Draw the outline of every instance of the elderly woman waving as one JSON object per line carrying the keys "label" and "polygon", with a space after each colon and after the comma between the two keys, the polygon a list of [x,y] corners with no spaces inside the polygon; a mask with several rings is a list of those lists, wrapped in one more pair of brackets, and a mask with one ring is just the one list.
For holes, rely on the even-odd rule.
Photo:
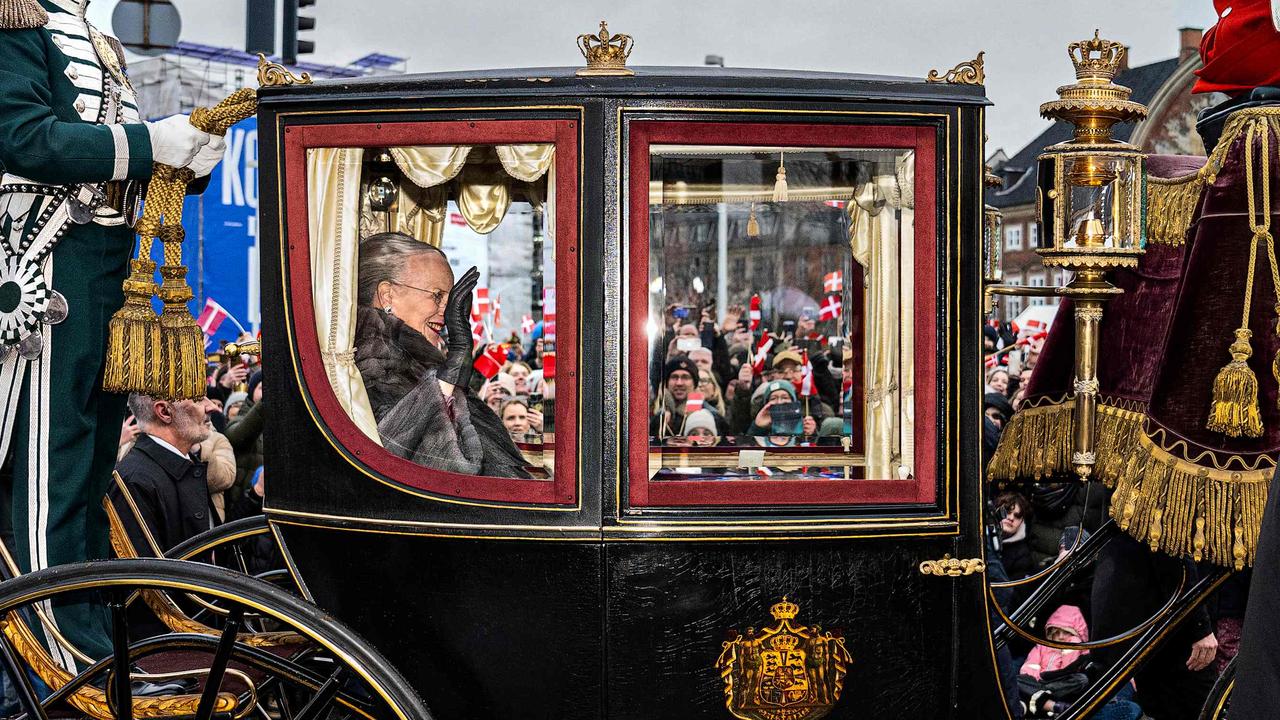
{"label": "elderly woman waving", "polygon": [[529,477],[524,460],[497,415],[468,388],[474,358],[470,322],[472,294],[480,275],[474,266],[455,283],[447,257],[441,250],[400,233],[383,233],[368,237],[361,243],[358,281],[355,362],[363,377],[383,445],[391,452],[426,467],[464,474],[509,477]]}

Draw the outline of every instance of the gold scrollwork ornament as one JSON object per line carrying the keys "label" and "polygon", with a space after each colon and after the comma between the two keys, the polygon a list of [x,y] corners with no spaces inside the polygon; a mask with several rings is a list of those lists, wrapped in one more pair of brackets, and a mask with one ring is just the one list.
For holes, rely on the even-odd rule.
{"label": "gold scrollwork ornament", "polygon": [[793,622],[799,613],[799,606],[785,598],[770,608],[776,623],[757,632],[754,627],[724,643],[716,665],[724,684],[726,707],[733,716],[745,720],[816,720],[827,715],[840,698],[848,665],[852,660],[843,638],[816,626],[807,627]]}
{"label": "gold scrollwork ornament", "polygon": [[927,560],[920,563],[919,569],[922,574],[944,577],[956,577],[985,572],[986,567],[984,559],[978,558],[971,558],[967,559],[953,558],[948,553],[938,560]]}
{"label": "gold scrollwork ornament", "polygon": [[279,63],[269,61],[263,53],[258,53],[257,79],[260,87],[280,86],[297,84],[302,85],[312,84],[313,80],[309,72],[302,72],[300,76],[294,74],[286,67]]}
{"label": "gold scrollwork ornament", "polygon": [[940,74],[937,70],[930,70],[925,81],[934,83],[943,82],[955,84],[968,84],[981,85],[985,83],[984,59],[985,51],[980,51],[974,60],[960,63],[944,74]]}

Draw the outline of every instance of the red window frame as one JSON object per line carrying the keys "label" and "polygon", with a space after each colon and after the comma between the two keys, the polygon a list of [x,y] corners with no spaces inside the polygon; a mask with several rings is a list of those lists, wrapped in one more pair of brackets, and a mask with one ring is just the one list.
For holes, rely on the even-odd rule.
{"label": "red window frame", "polygon": [[[630,506],[738,506],[933,503],[937,497],[937,388],[938,358],[935,351],[937,332],[937,247],[936,128],[919,126],[653,121],[635,120],[629,126],[628,228],[629,232],[629,387],[628,411],[630,419],[628,493]],[[914,149],[915,153],[915,228],[914,301],[915,373],[915,451],[913,479],[805,480],[736,479],[729,481],[683,480],[649,480],[649,348],[646,327],[648,308],[650,146],[657,144]]]}
{"label": "red window frame", "polygon": [[[461,499],[534,504],[573,505],[578,500],[577,465],[578,250],[579,212],[578,122],[567,120],[500,120],[442,121],[427,120],[411,122],[375,122],[286,126],[284,130],[288,279],[293,330],[302,377],[323,425],[354,460],[380,475],[409,488]],[[558,333],[555,471],[550,481],[465,475],[427,468],[392,454],[360,431],[342,408],[329,383],[320,354],[312,301],[306,154],[310,148],[518,144],[526,143],[554,143],[556,147],[556,272]]]}

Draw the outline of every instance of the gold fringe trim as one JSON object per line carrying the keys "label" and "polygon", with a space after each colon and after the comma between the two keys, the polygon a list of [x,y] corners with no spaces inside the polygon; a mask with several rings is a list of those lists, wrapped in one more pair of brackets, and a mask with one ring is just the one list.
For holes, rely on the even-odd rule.
{"label": "gold fringe trim", "polygon": [[1245,131],[1250,121],[1255,119],[1270,126],[1273,132],[1280,134],[1280,108],[1271,107],[1241,109],[1232,115],[1225,125],[1222,136],[1202,168],[1195,173],[1175,178],[1162,178],[1147,176],[1146,198],[1147,202],[1146,221],[1147,240],[1152,243],[1178,247],[1184,245],[1197,203],[1204,188],[1214,182],[1224,163],[1229,149]]}
{"label": "gold fringe trim", "polygon": [[1123,473],[1113,479],[1114,489],[1110,512],[1122,529],[1138,540],[1148,543],[1152,550],[1240,570],[1253,564],[1271,470],[1241,471],[1224,471],[1202,467],[1177,457],[1156,446],[1143,431],[1137,432],[1137,449],[1124,465]]}
{"label": "gold fringe trim", "polygon": [[160,367],[161,359],[160,322],[149,300],[156,291],[154,280],[155,263],[149,260],[135,258],[131,263],[132,273],[125,283],[125,304],[110,319],[108,327],[108,343],[103,383],[104,389],[111,392],[126,392],[149,388],[151,369]]}
{"label": "gold fringe trim", "polygon": [[[1143,429],[1143,412],[1099,403],[1098,412],[1095,477],[1114,490],[1110,513],[1124,530],[1156,551],[1239,569],[1253,564],[1272,466],[1249,470],[1227,470],[1198,465],[1159,447]],[[1063,400],[1017,412],[1006,429],[987,472],[992,481],[1038,480],[1071,473],[1070,457],[1074,399]]]}
{"label": "gold fringe trim", "polygon": [[31,29],[44,27],[50,19],[47,13],[39,4],[37,0],[0,0],[0,29]]}
{"label": "gold fringe trim", "polygon": [[1206,183],[1204,174],[1197,172],[1190,175],[1168,179],[1148,176],[1146,193],[1147,203],[1146,232],[1149,243],[1179,247],[1184,245],[1197,202]]}

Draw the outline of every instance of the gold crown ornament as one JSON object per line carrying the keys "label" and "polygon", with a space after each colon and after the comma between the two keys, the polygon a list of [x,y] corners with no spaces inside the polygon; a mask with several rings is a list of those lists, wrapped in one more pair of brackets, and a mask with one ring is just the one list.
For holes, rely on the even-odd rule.
{"label": "gold crown ornament", "polygon": [[1041,104],[1040,111],[1041,117],[1067,121],[1075,126],[1074,142],[1089,145],[1122,144],[1111,137],[1111,127],[1118,123],[1140,120],[1147,115],[1146,106],[1130,100],[1132,89],[1111,82],[1119,71],[1127,49],[1120,43],[1100,38],[1096,30],[1093,39],[1074,42],[1068,46],[1068,54],[1075,68],[1077,83],[1057,88],[1059,99]]}
{"label": "gold crown ornament", "polygon": [[771,614],[777,620],[790,620],[796,618],[800,609],[797,603],[790,602],[785,595],[782,601],[771,606]]}
{"label": "gold crown ornament", "polygon": [[577,37],[577,46],[587,61],[587,66],[575,72],[579,76],[633,76],[635,72],[625,66],[633,47],[633,38],[628,34],[609,34],[606,21],[600,20],[600,31],[596,34],[582,34]]}

